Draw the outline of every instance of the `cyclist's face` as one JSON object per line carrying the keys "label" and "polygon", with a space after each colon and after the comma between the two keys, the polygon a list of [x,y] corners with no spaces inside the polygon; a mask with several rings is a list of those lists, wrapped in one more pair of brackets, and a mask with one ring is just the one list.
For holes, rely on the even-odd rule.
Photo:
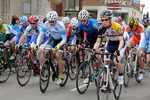
{"label": "cyclist's face", "polygon": [[31,27],[34,29],[36,29],[36,27],[38,23],[36,22],[30,22]]}
{"label": "cyclist's face", "polygon": [[21,25],[24,27],[26,27],[28,22],[26,22]]}
{"label": "cyclist's face", "polygon": [[88,23],[88,19],[84,19],[80,20],[83,25],[86,25]]}
{"label": "cyclist's face", "polygon": [[108,17],[105,17],[101,18],[102,23],[104,26],[105,27],[111,26],[110,25],[110,21],[112,20]]}
{"label": "cyclist's face", "polygon": [[67,24],[64,24],[66,28],[69,26],[69,23],[65,23]]}
{"label": "cyclist's face", "polygon": [[49,23],[51,26],[55,26],[56,22],[57,21],[49,21]]}

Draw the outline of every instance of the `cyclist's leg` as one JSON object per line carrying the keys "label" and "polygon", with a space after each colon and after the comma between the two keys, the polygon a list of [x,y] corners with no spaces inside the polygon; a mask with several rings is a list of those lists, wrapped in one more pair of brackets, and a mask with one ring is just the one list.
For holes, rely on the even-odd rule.
{"label": "cyclist's leg", "polygon": [[[8,56],[7,55],[8,48],[4,48],[4,53],[3,51],[4,56]],[[7,40],[4,44],[4,46],[9,46],[9,40]]]}
{"label": "cyclist's leg", "polygon": [[15,38],[17,37],[13,37],[9,42],[10,49],[11,49],[13,53],[11,57],[10,56],[10,60],[14,60],[16,56],[15,47],[14,48]]}
{"label": "cyclist's leg", "polygon": [[[148,67],[150,68],[150,59],[149,60],[148,58],[150,58],[150,55],[150,54],[147,54],[147,62]],[[150,52],[150,46],[148,46],[148,48],[147,52]],[[149,43],[150,45],[150,41],[149,39]]]}

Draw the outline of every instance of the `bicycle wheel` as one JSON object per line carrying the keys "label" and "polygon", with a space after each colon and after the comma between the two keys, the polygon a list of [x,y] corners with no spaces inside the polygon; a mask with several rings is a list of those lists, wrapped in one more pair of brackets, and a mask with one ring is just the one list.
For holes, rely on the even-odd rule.
{"label": "bicycle wheel", "polygon": [[26,56],[22,58],[19,63],[17,70],[17,80],[20,86],[25,86],[29,81],[31,76],[32,64],[29,58],[29,57]]}
{"label": "bicycle wheel", "polygon": [[113,68],[113,80],[112,78],[114,85],[114,91],[113,89],[114,97],[117,99],[115,100],[119,99],[119,98],[121,94],[122,88],[122,84],[121,86],[118,82],[118,72],[116,68]]}
{"label": "bicycle wheel", "polygon": [[69,74],[69,70],[68,61],[66,58],[62,58],[63,62],[63,82],[59,85],[62,87],[64,87],[66,85],[68,78]]}
{"label": "bicycle wheel", "polygon": [[73,54],[70,59],[70,61],[69,66],[70,64],[69,76],[71,80],[75,80],[78,68],[80,62],[76,55],[77,54]]}
{"label": "bicycle wheel", "polygon": [[[128,61],[127,59],[124,67],[123,75],[124,73],[124,86],[127,87],[128,87],[131,77],[131,71],[132,67],[131,69],[129,62],[129,58]],[[130,71],[129,69],[130,66]]]}
{"label": "bicycle wheel", "polygon": [[104,77],[106,76],[104,76],[106,73],[106,68],[102,68],[99,73],[97,79],[97,96],[98,100],[108,100],[109,98],[109,87],[107,87],[107,90],[102,90],[101,88],[104,83]]}
{"label": "bicycle wheel", "polygon": [[45,60],[43,64],[41,69],[40,70],[40,79],[39,82],[40,90],[43,94],[47,89],[49,84],[50,72],[50,62],[49,64],[48,60]]}
{"label": "bicycle wheel", "polygon": [[137,64],[136,68],[137,66],[136,71],[135,78],[138,83],[139,83],[143,80],[141,79],[139,79],[140,69],[139,62],[137,60]]}
{"label": "bicycle wheel", "polygon": [[87,71],[87,68],[86,68],[88,65],[88,61],[84,61],[80,66],[77,73],[76,80],[76,86],[79,93],[81,94],[85,93],[88,88],[90,82],[90,78],[87,83],[84,83],[84,80],[91,77],[88,76],[90,76],[89,73],[91,72]]}
{"label": "bicycle wheel", "polygon": [[9,63],[4,60],[5,59],[0,58],[0,83],[5,83],[3,82],[7,81],[10,76],[11,71]]}

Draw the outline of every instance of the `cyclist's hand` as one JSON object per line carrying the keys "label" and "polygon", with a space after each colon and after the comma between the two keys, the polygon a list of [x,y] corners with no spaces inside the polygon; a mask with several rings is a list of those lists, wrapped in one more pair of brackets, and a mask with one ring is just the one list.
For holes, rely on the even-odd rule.
{"label": "cyclist's hand", "polygon": [[144,53],[144,50],[141,50],[140,53],[140,55],[144,55],[145,51]]}
{"label": "cyclist's hand", "polygon": [[114,53],[114,55],[120,56],[120,51],[118,50],[117,49]]}
{"label": "cyclist's hand", "polygon": [[58,52],[60,48],[60,44],[56,45],[55,47],[57,50]]}
{"label": "cyclist's hand", "polygon": [[37,50],[39,48],[39,44],[36,44],[35,48],[34,46],[34,50]]}
{"label": "cyclist's hand", "polygon": [[20,44],[17,44],[15,47],[16,49],[20,48]]}

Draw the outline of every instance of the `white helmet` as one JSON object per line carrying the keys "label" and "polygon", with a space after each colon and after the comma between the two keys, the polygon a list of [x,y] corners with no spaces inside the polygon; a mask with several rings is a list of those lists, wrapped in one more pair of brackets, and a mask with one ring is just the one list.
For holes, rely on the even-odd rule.
{"label": "white helmet", "polygon": [[88,11],[84,9],[80,11],[78,15],[78,18],[79,20],[84,19],[88,19],[89,15]]}
{"label": "white helmet", "polygon": [[117,22],[118,20],[118,18],[117,17],[113,17],[112,20],[112,22]]}
{"label": "white helmet", "polygon": [[71,19],[71,23],[70,23],[72,28],[74,28],[74,29],[78,27],[78,22],[77,17],[76,19],[75,17]]}
{"label": "white helmet", "polygon": [[70,21],[71,20],[67,17],[65,17],[62,19],[62,23],[65,24],[69,23]]}
{"label": "white helmet", "polygon": [[101,24],[102,23],[100,18],[97,18],[98,25],[99,24]]}
{"label": "white helmet", "polygon": [[58,17],[58,15],[56,11],[50,11],[46,16],[47,20],[49,21],[52,20],[50,21],[55,21]]}

